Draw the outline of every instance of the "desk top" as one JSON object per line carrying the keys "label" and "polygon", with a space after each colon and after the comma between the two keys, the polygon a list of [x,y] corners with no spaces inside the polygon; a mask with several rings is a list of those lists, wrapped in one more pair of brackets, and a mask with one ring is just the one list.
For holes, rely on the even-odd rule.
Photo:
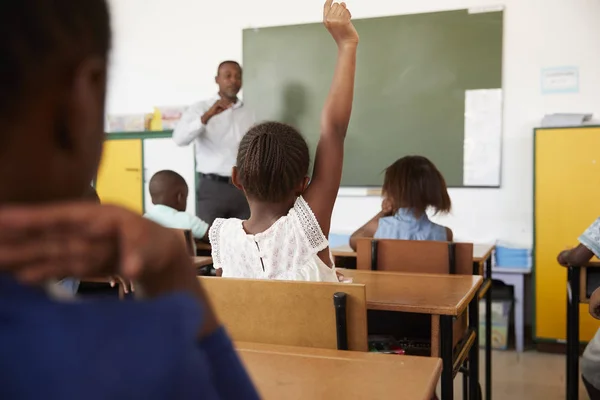
{"label": "desk top", "polygon": [[417,274],[338,269],[345,277],[353,278],[353,283],[366,284],[367,309],[415,313],[458,316],[462,314],[477,292],[483,281],[482,276],[462,275],[451,275]]}
{"label": "desk top", "polygon": [[496,246],[492,244],[473,244],[473,262],[481,262],[485,261],[491,257],[493,252]]}
{"label": "desk top", "polygon": [[588,264],[584,267],[587,268],[599,268],[600,266],[600,261],[598,258],[594,257],[588,262]]}
{"label": "desk top", "polygon": [[357,254],[349,245],[346,245],[337,247],[331,249],[332,255],[335,257],[348,257],[352,258],[357,256]]}
{"label": "desk top", "polygon": [[263,399],[364,399],[368,398],[379,399],[431,400],[441,373],[441,361],[436,358],[387,355],[370,353],[270,345],[238,342],[234,344]]}
{"label": "desk top", "polygon": [[192,257],[194,264],[195,267],[198,268],[206,266],[212,264],[212,257],[205,257],[201,256],[199,257]]}

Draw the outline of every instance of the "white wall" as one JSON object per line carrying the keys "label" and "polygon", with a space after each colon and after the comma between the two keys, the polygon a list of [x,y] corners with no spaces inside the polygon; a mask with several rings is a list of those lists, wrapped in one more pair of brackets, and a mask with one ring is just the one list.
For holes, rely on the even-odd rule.
{"label": "white wall", "polygon": [[[489,242],[499,239],[526,245],[532,244],[532,130],[546,112],[600,112],[600,25],[596,22],[600,11],[600,0],[506,0],[502,2],[482,0],[346,0],[355,18],[424,12],[505,4],[504,51],[504,79],[505,101],[502,182],[502,189],[451,189],[454,210],[451,215],[437,219],[453,228],[456,239]],[[242,60],[242,28],[315,22],[321,19],[322,0],[232,0],[219,2],[203,0],[112,0],[115,37],[114,54],[108,108],[109,113],[146,112],[156,105],[185,105],[213,94],[215,69],[219,62],[225,59]],[[350,232],[378,210],[380,202],[377,198],[340,197],[335,209],[332,232]],[[540,95],[540,68],[564,65],[580,66],[580,92],[576,94]]]}

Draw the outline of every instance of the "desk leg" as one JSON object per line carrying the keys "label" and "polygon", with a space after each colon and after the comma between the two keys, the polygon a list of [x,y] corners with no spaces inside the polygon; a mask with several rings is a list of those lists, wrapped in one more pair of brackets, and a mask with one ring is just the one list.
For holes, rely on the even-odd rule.
{"label": "desk leg", "polygon": [[[483,400],[479,398],[479,357],[478,334],[477,339],[469,351],[469,400]],[[478,296],[475,296],[469,306],[469,326],[472,331],[478,333],[479,323],[479,300]]]}
{"label": "desk leg", "polygon": [[452,316],[444,315],[440,317],[441,354],[443,369],[441,379],[441,388],[442,400],[453,400],[454,391],[453,388],[453,320]]}
{"label": "desk leg", "polygon": [[568,274],[567,323],[567,360],[566,385],[567,387],[566,400],[577,400],[579,389],[579,306],[580,298],[580,274],[581,268],[577,267],[568,267]]}
{"label": "desk leg", "polygon": [[[491,400],[492,396],[492,288],[491,285],[485,296],[485,305],[486,309],[485,318],[485,381],[486,386],[485,395],[486,400]],[[490,256],[486,261],[486,272],[485,270],[486,277],[491,283],[492,275],[492,259]],[[479,343],[478,339],[477,343]]]}

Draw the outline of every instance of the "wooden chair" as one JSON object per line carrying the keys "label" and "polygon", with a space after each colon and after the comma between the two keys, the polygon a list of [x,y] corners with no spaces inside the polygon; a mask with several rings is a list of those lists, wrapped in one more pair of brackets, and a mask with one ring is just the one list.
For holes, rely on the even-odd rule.
{"label": "wooden chair", "polygon": [[360,239],[357,243],[357,269],[393,272],[451,274],[460,274],[471,275],[476,274],[473,265],[473,243],[457,243],[426,241],[387,240],[369,239]]}
{"label": "wooden chair", "polygon": [[233,340],[237,341],[306,347],[360,351],[368,351],[367,328],[366,295],[365,285],[333,283],[299,282],[199,277],[201,282],[219,318],[224,324]]}

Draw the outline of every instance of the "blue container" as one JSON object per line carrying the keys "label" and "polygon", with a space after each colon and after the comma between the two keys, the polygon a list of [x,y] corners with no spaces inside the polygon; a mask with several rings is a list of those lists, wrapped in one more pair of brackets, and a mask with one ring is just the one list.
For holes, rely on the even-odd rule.
{"label": "blue container", "polygon": [[349,245],[349,241],[350,235],[344,234],[338,234],[330,233],[329,238],[328,237],[330,248],[334,248]]}
{"label": "blue container", "polygon": [[504,267],[519,268],[530,268],[532,264],[531,251],[530,249],[520,248],[514,248],[501,246],[497,246],[495,254],[495,261],[496,266],[500,268]]}

